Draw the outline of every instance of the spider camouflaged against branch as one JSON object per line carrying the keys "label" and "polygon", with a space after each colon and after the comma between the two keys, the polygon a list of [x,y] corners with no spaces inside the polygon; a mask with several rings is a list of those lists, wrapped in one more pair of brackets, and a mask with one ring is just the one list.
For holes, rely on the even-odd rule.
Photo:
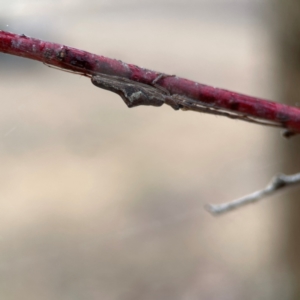
{"label": "spider camouflaged against branch", "polygon": [[[140,105],[160,106],[164,104],[170,105],[174,110],[188,110],[228,117],[262,125],[277,127],[285,129],[284,136],[289,137],[300,133],[300,108],[294,107],[209,86],[188,80],[177,76],[164,74],[112,59],[67,46],[31,38],[24,35],[19,35],[0,30],[0,52],[6,53],[36,60],[57,68],[90,77],[95,86],[114,92],[122,98],[128,107],[134,107]],[[283,187],[300,182],[300,174],[288,176],[283,174],[276,177],[265,189],[244,197],[235,201],[217,206],[215,205],[208,206],[208,210],[216,215],[255,201]]]}

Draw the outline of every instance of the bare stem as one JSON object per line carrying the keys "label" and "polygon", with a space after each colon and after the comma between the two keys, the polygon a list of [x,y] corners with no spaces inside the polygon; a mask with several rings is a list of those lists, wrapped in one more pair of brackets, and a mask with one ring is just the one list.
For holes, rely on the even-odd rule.
{"label": "bare stem", "polygon": [[211,213],[215,215],[222,214],[246,205],[252,203],[256,202],[261,199],[281,189],[295,184],[300,183],[300,173],[291,175],[279,174],[274,177],[271,181],[264,189],[256,191],[250,194],[230,202],[225,203],[217,205],[211,204],[206,205],[206,209]]}
{"label": "bare stem", "polygon": [[37,39],[0,30],[0,52],[20,56],[42,62],[48,65],[89,77],[100,75],[104,75],[113,76],[152,86],[159,87],[171,96],[176,96],[177,102],[181,99],[190,99],[191,102],[184,100],[184,109],[216,114],[263,125],[278,126],[287,129],[285,136],[291,136],[296,133],[300,133],[300,110],[299,108],[277,103],[263,99],[242,94],[206,85],[172,75],[165,74],[133,65],[124,62],[63,45]]}

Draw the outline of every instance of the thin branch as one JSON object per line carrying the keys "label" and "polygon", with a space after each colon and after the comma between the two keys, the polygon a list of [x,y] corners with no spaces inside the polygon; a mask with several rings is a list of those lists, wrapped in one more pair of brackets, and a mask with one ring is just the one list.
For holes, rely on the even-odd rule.
{"label": "thin branch", "polygon": [[212,214],[217,215],[225,213],[243,206],[256,202],[269,195],[274,193],[279,190],[285,187],[300,183],[300,173],[291,175],[279,174],[274,177],[268,185],[264,189],[256,191],[250,194],[236,200],[229,202],[217,205],[211,204],[206,205],[206,209]]}
{"label": "thin branch", "polygon": [[[23,34],[19,35],[0,30],[0,52],[19,56],[39,61],[50,66],[92,78],[92,84],[119,94],[130,108],[138,105],[147,105],[160,106],[166,103],[176,109],[189,110],[228,117],[258,124],[286,128],[284,136],[289,137],[300,132],[300,108],[290,106],[205,85],[173,75],[169,75],[143,68],[117,60],[94,54],[78,49],[59,44],[44,41],[28,37]],[[271,194],[280,189],[300,182],[300,173],[288,176],[283,174],[277,175],[266,188],[231,202],[218,205],[208,205],[207,210],[214,214],[220,214],[257,201]]]}
{"label": "thin branch", "polygon": [[[287,129],[285,136],[291,136],[296,133],[300,133],[300,109],[298,108],[254,97],[249,96],[226,90],[212,87],[176,76],[163,74],[162,73],[143,68],[117,60],[94,54],[78,49],[59,44],[44,41],[28,37],[23,34],[19,35],[0,30],[0,52],[11,54],[39,61],[49,65],[90,77],[97,75],[104,75],[113,76],[144,84],[165,90],[172,97],[171,101],[178,100],[181,96],[181,101],[185,104],[184,109],[204,112],[216,114],[264,125],[278,126]],[[190,100],[195,103],[189,104]],[[204,106],[209,109],[203,109]]]}

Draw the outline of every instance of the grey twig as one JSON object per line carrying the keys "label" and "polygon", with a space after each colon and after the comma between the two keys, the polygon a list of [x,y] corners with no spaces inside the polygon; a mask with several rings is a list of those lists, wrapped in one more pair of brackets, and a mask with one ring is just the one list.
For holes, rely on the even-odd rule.
{"label": "grey twig", "polygon": [[282,188],[299,183],[300,183],[300,173],[296,173],[298,174],[291,175],[279,174],[274,177],[271,181],[264,189],[257,191],[233,201],[217,205],[211,204],[206,205],[206,209],[211,213],[215,215],[225,213],[245,205],[248,204],[253,203],[273,193]]}

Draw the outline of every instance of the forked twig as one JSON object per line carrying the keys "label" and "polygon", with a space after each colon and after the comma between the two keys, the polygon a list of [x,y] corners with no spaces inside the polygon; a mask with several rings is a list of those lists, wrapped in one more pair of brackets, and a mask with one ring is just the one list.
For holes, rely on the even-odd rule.
{"label": "forked twig", "polygon": [[298,173],[291,175],[279,174],[274,177],[271,181],[264,189],[256,191],[250,194],[230,202],[225,203],[216,205],[217,204],[208,204],[205,206],[208,211],[213,214],[216,215],[222,214],[238,208],[242,206],[256,202],[269,195],[281,189],[295,184],[300,183],[300,173]]}

